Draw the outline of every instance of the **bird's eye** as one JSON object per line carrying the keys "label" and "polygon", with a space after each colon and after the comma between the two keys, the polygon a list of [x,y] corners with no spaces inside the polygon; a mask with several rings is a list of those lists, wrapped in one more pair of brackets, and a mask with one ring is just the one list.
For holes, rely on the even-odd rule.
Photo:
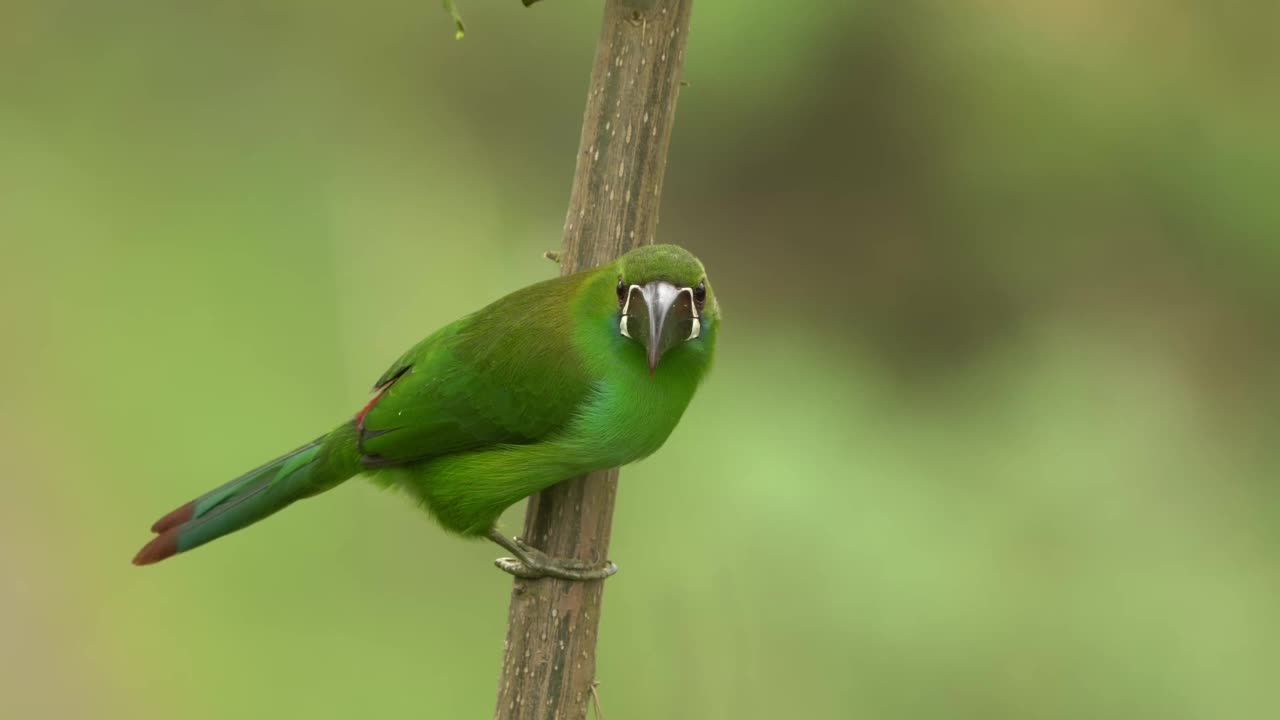
{"label": "bird's eye", "polygon": [[706,297],[705,281],[701,281],[693,290],[693,297],[699,307],[700,307],[704,304]]}
{"label": "bird's eye", "polygon": [[623,280],[619,278],[616,290],[618,302],[620,306],[624,304],[629,291]]}

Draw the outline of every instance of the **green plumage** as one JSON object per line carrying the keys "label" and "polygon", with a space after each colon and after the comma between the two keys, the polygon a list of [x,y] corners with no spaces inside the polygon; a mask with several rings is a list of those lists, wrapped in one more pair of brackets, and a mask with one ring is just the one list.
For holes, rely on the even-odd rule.
{"label": "green plumage", "polygon": [[487,534],[506,507],[553,484],[587,472],[630,463],[657,450],[673,430],[711,364],[719,318],[718,306],[700,261],[679,247],[661,244],[636,249],[609,265],[525,287],[435,332],[400,357],[378,381],[370,405],[330,433],[175,510],[152,527],[159,534],[134,559],[144,565],[190,549],[259,520],[301,498],[320,493],[364,471],[383,485],[398,487],[416,496],[446,529],[470,537]]}

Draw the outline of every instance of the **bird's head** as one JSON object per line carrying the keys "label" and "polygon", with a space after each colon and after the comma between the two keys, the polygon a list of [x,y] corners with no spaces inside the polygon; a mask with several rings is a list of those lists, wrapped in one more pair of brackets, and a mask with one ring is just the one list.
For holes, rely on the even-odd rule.
{"label": "bird's head", "polygon": [[665,353],[685,344],[705,341],[718,319],[718,305],[702,264],[691,253],[676,245],[651,245],[634,249],[619,259],[616,291],[618,306],[618,333],[637,342],[645,348],[650,374],[656,369]]}

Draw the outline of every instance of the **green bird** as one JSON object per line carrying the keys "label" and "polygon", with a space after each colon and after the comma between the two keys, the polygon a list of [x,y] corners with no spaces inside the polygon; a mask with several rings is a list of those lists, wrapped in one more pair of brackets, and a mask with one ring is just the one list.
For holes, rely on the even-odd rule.
{"label": "green bird", "polygon": [[494,526],[502,511],[520,500],[568,478],[637,461],[660,448],[677,424],[712,363],[719,322],[719,307],[701,262],[676,245],[650,245],[633,250],[608,265],[528,286],[436,331],[397,359],[375,384],[369,404],[332,431],[179,507],[152,525],[156,535],[132,560],[143,566],[192,549],[265,518],[300,499],[318,495],[363,472],[382,485],[403,489],[416,498],[445,529],[465,537],[488,537],[516,556],[498,561],[500,567],[518,576],[599,579],[617,571],[611,562],[595,569],[551,558],[520,540],[502,535]]}

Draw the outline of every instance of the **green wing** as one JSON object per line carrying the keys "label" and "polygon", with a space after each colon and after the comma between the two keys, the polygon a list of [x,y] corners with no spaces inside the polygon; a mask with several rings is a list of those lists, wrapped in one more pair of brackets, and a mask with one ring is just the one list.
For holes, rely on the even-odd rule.
{"label": "green wing", "polygon": [[592,386],[572,342],[572,300],[580,279],[572,276],[533,285],[508,296],[474,314],[443,328],[408,351],[389,368],[374,387],[378,394],[356,418],[363,464],[373,467],[399,464],[501,444],[534,443],[566,426]]}

